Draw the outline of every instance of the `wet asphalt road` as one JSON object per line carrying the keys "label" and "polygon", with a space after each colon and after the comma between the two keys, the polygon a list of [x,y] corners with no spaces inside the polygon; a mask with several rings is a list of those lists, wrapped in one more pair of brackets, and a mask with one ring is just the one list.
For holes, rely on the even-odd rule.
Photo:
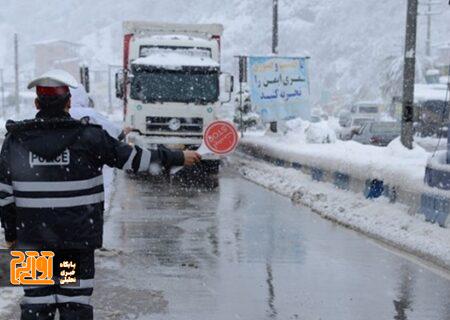
{"label": "wet asphalt road", "polygon": [[229,168],[221,174],[218,187],[212,191],[201,187],[186,187],[177,181],[172,183],[131,179],[121,172],[117,172],[115,183],[118,191],[113,195],[112,208],[107,214],[105,229],[105,246],[108,250],[97,259],[97,279],[94,300],[96,307],[96,319],[298,319],[349,320],[353,319],[436,320],[450,319],[450,282],[447,275],[433,271],[399,255],[356,233],[322,219],[307,209],[292,204],[289,200],[244,180],[231,172]]}
{"label": "wet asphalt road", "polygon": [[[183,183],[130,178],[122,172],[116,172],[114,192],[110,209],[105,215],[105,251],[97,251],[97,270],[94,297],[95,319],[123,319],[224,320],[237,319],[372,320],[450,320],[450,275],[423,266],[392,251],[363,236],[321,218],[306,208],[293,204],[287,199],[242,179],[227,167],[218,180],[208,181],[219,185],[213,191],[201,186],[187,186]],[[10,313],[0,319],[18,319],[18,306],[14,303],[9,306]]]}

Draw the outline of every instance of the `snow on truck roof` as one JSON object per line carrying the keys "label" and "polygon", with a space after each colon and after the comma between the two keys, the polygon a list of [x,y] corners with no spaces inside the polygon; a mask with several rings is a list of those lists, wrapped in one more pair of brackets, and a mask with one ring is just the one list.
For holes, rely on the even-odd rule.
{"label": "snow on truck roof", "polygon": [[136,59],[131,63],[134,65],[141,65],[161,67],[168,68],[173,68],[177,69],[184,66],[199,67],[208,67],[217,68],[219,67],[219,63],[212,59],[207,57],[190,56],[181,54],[173,53],[160,53],[156,54],[152,54],[148,56]]}
{"label": "snow on truck roof", "polygon": [[144,36],[160,34],[182,34],[202,36],[211,35],[222,35],[223,31],[223,25],[219,24],[187,24],[165,23],[158,22],[138,21],[123,21],[123,30],[125,34],[134,34],[138,36]]}
{"label": "snow on truck roof", "polygon": [[206,47],[212,46],[210,41],[203,38],[194,37],[187,35],[178,35],[174,34],[172,35],[154,35],[149,37],[149,40],[154,41],[163,41],[172,40],[191,41],[195,41],[197,46],[198,45],[202,45]]}

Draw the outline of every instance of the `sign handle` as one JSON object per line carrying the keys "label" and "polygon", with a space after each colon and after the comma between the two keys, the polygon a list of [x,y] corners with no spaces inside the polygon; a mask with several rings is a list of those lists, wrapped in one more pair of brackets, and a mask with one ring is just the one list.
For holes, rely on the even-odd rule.
{"label": "sign handle", "polygon": [[[206,144],[202,143],[200,147],[196,150],[201,156],[213,153],[204,145]],[[173,175],[180,171],[180,170],[184,168],[184,166],[175,166],[177,167],[172,167],[170,170],[170,174]]]}

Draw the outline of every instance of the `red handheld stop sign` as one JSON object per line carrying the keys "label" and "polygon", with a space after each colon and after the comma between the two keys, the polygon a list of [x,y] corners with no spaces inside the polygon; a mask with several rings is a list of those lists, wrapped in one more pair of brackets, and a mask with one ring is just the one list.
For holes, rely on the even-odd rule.
{"label": "red handheld stop sign", "polygon": [[[225,155],[230,153],[234,151],[237,145],[239,138],[238,133],[234,125],[226,121],[219,120],[210,123],[204,132],[203,140],[202,144],[197,151],[200,155],[204,155],[212,153],[219,155]],[[184,167],[173,167],[171,170],[171,174],[174,174]]]}
{"label": "red handheld stop sign", "polygon": [[230,153],[234,151],[237,145],[239,137],[236,129],[234,125],[226,121],[219,120],[213,122],[209,124],[204,133],[202,149],[206,148],[211,152],[218,155],[225,155]]}

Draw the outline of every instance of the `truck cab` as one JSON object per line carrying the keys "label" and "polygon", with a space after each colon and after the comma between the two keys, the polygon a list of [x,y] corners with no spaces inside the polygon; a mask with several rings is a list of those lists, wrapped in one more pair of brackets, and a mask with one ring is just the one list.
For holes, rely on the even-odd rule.
{"label": "truck cab", "polygon": [[[223,29],[221,25],[187,25],[140,22],[124,22],[124,70],[116,76],[116,84],[117,96],[124,100],[124,119],[126,125],[132,127],[135,131],[129,138],[129,142],[149,148],[162,144],[172,148],[187,149],[197,149],[203,141],[203,131],[209,123],[215,120],[218,109],[223,102],[230,102],[232,87],[232,76],[221,73],[220,62],[220,39]],[[219,157],[212,155],[204,156],[205,161],[218,161]]]}

